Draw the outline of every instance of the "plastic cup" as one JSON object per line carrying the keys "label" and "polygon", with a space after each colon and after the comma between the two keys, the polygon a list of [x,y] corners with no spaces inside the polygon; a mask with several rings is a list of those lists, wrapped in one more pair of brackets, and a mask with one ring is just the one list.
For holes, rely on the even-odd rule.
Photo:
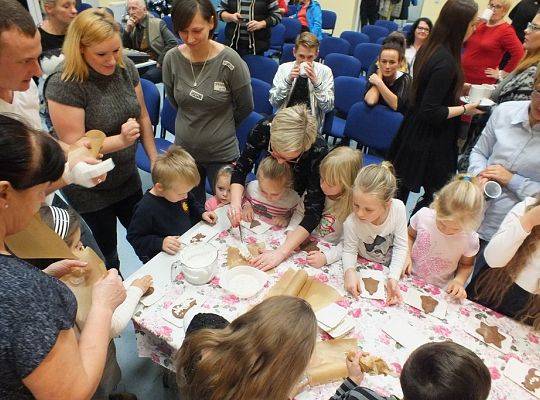
{"label": "plastic cup", "polygon": [[496,199],[501,196],[502,192],[502,188],[501,188],[500,184],[494,181],[488,181],[484,186],[484,193],[487,199]]}
{"label": "plastic cup", "polygon": [[106,137],[105,133],[99,130],[90,130],[85,134],[86,138],[90,141],[90,146],[91,146],[90,150],[91,154],[95,157],[97,157],[100,152],[103,145],[103,143]]}
{"label": "plastic cup", "polygon": [[469,102],[472,103],[480,102],[481,99],[485,97],[484,92],[485,94],[486,90],[483,85],[472,84],[469,93]]}
{"label": "plastic cup", "polygon": [[306,62],[302,62],[300,65],[300,70],[299,75],[303,77],[305,77],[307,76],[306,69],[305,70],[306,66]]}
{"label": "plastic cup", "polygon": [[486,8],[482,13],[480,17],[482,19],[486,21],[489,21],[491,18],[493,14],[493,10],[489,8]]}

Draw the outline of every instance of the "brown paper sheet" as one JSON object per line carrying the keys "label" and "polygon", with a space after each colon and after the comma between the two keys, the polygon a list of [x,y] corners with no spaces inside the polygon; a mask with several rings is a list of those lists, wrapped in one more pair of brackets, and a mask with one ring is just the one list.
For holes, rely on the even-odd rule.
{"label": "brown paper sheet", "polygon": [[283,295],[295,296],[302,297],[299,294],[306,283],[308,276],[306,272],[302,270],[297,271],[292,280],[287,286],[284,291]]}
{"label": "brown paper sheet", "polygon": [[90,153],[91,153],[93,157],[97,158],[102,148],[106,135],[105,133],[99,130],[91,130],[87,132],[86,131],[85,137],[89,140],[91,148],[90,149]]}
{"label": "brown paper sheet", "polygon": [[24,259],[74,259],[75,257],[67,245],[54,231],[41,221],[38,213],[30,221],[28,225],[24,230],[17,233],[6,238],[5,242],[9,250],[18,257]]}
{"label": "brown paper sheet", "polygon": [[347,375],[346,358],[346,353],[357,348],[357,339],[336,339],[334,340],[329,340],[316,343],[315,349],[313,355],[306,372],[311,386],[327,383],[344,379]]}

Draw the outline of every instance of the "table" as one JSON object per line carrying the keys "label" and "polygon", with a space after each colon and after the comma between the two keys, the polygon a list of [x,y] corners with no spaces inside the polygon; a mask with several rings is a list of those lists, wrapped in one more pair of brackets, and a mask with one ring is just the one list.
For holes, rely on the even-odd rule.
{"label": "table", "polygon": [[[270,275],[269,283],[256,297],[246,300],[241,300],[219,287],[219,276],[226,268],[226,250],[229,245],[238,246],[235,230],[230,230],[224,209],[218,209],[220,233],[209,242],[219,249],[219,273],[209,284],[195,287],[186,282],[180,273],[175,284],[171,283],[171,265],[178,257],[160,253],[129,278],[127,282],[146,273],[152,273],[156,287],[165,288],[165,297],[150,307],[138,306],[133,318],[136,326],[136,333],[139,356],[151,358],[154,362],[174,371],[171,357],[181,345],[184,338],[184,331],[161,318],[162,310],[170,308],[186,288],[194,288],[202,295],[209,296],[203,307],[205,311],[219,314],[230,320],[243,313],[249,307],[263,300],[270,286],[289,268],[302,269],[315,278],[336,288],[344,297],[338,304],[348,309],[348,314],[355,320],[355,329],[347,336],[357,338],[360,348],[382,358],[399,372],[411,351],[397,343],[380,329],[389,318],[406,318],[411,320],[430,341],[452,340],[469,348],[482,358],[490,371],[492,380],[491,400],[532,400],[536,398],[503,375],[504,366],[511,357],[538,368],[540,364],[540,336],[532,332],[530,328],[472,302],[466,300],[462,303],[450,302],[446,319],[442,320],[427,315],[405,304],[389,307],[380,301],[361,298],[356,300],[344,294],[341,261],[318,270],[307,266],[306,253],[302,252],[293,254]],[[495,321],[499,327],[514,337],[514,346],[511,353],[504,354],[484,344],[463,331],[461,327],[476,320]],[[364,385],[386,396],[393,395],[402,396],[398,378],[379,376],[366,376]],[[246,229],[242,231],[247,242],[264,242],[267,248],[275,248],[284,241],[284,232],[274,228],[257,238]],[[446,296],[440,289],[413,277],[407,277],[400,282],[401,291],[414,287],[437,298]],[[341,382],[311,388],[297,396],[296,400],[319,399],[329,399]],[[383,270],[383,266],[362,260],[361,268]],[[320,339],[324,340],[329,338],[327,333],[320,331]],[[191,229],[199,229],[197,225]]]}

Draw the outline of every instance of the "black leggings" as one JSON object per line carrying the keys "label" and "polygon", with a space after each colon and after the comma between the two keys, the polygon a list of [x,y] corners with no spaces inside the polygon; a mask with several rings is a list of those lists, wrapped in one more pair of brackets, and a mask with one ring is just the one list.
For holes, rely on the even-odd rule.
{"label": "black leggings", "polygon": [[362,0],[360,6],[360,13],[361,25],[362,27],[369,24],[373,26],[378,18],[378,2],[375,0]]}
{"label": "black leggings", "polygon": [[129,227],[133,213],[135,205],[139,202],[142,197],[142,191],[138,190],[137,192],[122,200],[103,209],[93,212],[80,214],[90,228],[104,256],[107,269],[115,268],[119,269],[120,265],[117,249],[117,217],[126,229]]}

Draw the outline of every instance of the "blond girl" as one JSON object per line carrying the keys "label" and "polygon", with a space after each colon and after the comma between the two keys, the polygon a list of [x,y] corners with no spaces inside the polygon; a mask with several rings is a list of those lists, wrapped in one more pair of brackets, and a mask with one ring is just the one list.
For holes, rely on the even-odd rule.
{"label": "blond girl", "polygon": [[210,197],[205,203],[205,211],[214,211],[218,208],[230,203],[231,196],[230,195],[231,178],[232,174],[232,165],[225,165],[219,169],[216,175],[214,189],[214,196]]}
{"label": "blond girl", "polygon": [[246,194],[246,198],[242,208],[242,216],[245,221],[252,222],[255,216],[267,223],[280,227],[286,227],[294,213],[298,213],[301,206],[301,200],[299,195],[291,188],[292,180],[292,171],[288,164],[284,163],[280,163],[272,157],[268,156],[261,162],[257,171],[257,180],[251,182],[247,185]]}
{"label": "blond girl", "polygon": [[479,237],[475,231],[479,226],[483,213],[484,200],[482,192],[476,182],[476,178],[468,175],[458,175],[437,193],[430,208],[423,208],[411,217],[410,224],[408,231],[411,260],[407,265],[406,273],[412,273],[419,276],[428,282],[446,289],[447,293],[457,298],[466,298],[466,293],[464,287],[472,271],[475,257],[479,250]]}
{"label": "blond girl", "polygon": [[[265,300],[224,327],[227,323],[215,314],[199,314],[195,316],[188,329],[188,333],[180,349],[176,360],[177,382],[182,399],[191,400],[205,399],[210,400],[232,399],[237,400],[265,399],[284,400],[293,397],[293,390],[307,367],[315,346],[317,331],[317,321],[309,304],[300,298],[288,296],[275,296]],[[194,326],[203,328],[195,331]]]}
{"label": "blond girl", "polygon": [[407,259],[408,250],[407,243],[407,216],[405,206],[402,201],[393,198],[397,188],[396,180],[393,167],[390,163],[385,161],[380,165],[369,165],[361,169],[354,183],[353,190],[353,212],[346,220],[344,224],[343,266],[344,272],[345,289],[357,298],[360,292],[360,281],[357,272],[357,258],[359,254],[365,259],[390,267],[386,286],[387,292],[387,304],[392,305],[401,301],[401,296],[398,281]]}

